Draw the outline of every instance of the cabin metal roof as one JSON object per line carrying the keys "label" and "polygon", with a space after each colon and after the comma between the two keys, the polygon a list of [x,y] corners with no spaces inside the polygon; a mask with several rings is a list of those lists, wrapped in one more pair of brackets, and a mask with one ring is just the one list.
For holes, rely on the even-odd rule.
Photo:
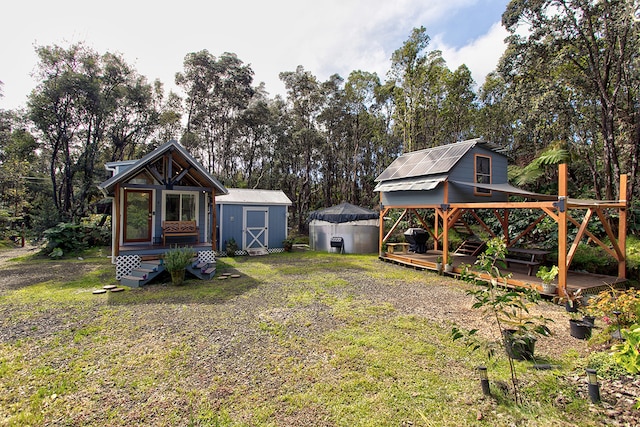
{"label": "cabin metal roof", "polygon": [[[136,161],[112,162],[106,166],[110,170],[114,170],[124,169],[107,180],[97,186],[106,195],[112,195],[116,184],[125,182],[144,170],[149,165],[154,162],[166,153],[170,152],[176,154],[171,158],[184,169],[190,168],[188,174],[203,187],[208,188],[212,188],[216,194],[227,194],[227,190],[217,179],[210,175],[202,165],[194,158],[175,140],[171,140],[157,148],[155,150]],[[128,166],[126,169],[121,166]]]}

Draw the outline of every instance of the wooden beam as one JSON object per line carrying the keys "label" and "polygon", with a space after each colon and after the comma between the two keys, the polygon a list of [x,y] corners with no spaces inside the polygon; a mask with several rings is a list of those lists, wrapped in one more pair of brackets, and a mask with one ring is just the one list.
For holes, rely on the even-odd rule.
{"label": "wooden beam", "polygon": [[383,243],[386,242],[386,241],[395,230],[408,211],[406,208],[401,215],[392,227],[390,231],[386,234],[383,240]]}
{"label": "wooden beam", "polygon": [[547,207],[541,209],[557,223],[559,220],[558,214],[549,208],[545,208]]}
{"label": "wooden beam", "polygon": [[434,220],[434,231],[433,235],[434,239],[434,251],[438,250],[439,230],[439,224],[440,212],[438,208],[435,209]]}
{"label": "wooden beam", "polygon": [[416,209],[411,209],[411,210],[418,219],[421,224],[427,232],[431,235],[434,240],[437,238],[431,229],[426,223],[426,222],[418,213]]}
{"label": "wooden beam", "polygon": [[593,212],[590,208],[586,213],[582,223],[579,227],[578,231],[567,256],[567,265],[570,266],[573,256],[574,256],[580,241],[584,235],[587,226],[592,216]]}
{"label": "wooden beam", "polygon": [[566,295],[567,279],[568,268],[567,261],[567,240],[568,236],[567,219],[567,211],[564,205],[568,196],[567,191],[567,180],[568,176],[567,169],[567,165],[563,163],[559,165],[558,169],[558,222],[558,266],[559,270],[558,279],[558,294],[562,297]]}
{"label": "wooden beam", "polygon": [[620,177],[620,188],[619,195],[620,193],[619,201],[624,203],[624,207],[618,209],[619,218],[618,231],[618,244],[624,256],[618,262],[618,278],[626,278],[626,244],[627,222],[627,187],[627,175],[623,173]]}
{"label": "wooden beam", "polygon": [[512,246],[519,240],[530,232],[547,216],[544,212],[542,215],[531,224],[522,232],[516,237],[512,240],[509,246]]}
{"label": "wooden beam", "polygon": [[[613,250],[606,244],[597,237],[587,229],[585,229],[584,234],[588,236],[592,240],[595,242],[608,253],[614,258],[616,258],[616,254],[614,250]],[[581,224],[575,219],[571,215],[567,215],[567,219],[571,222],[577,227],[580,227]]]}
{"label": "wooden beam", "polygon": [[596,213],[600,220],[602,224],[616,254],[614,257],[619,261],[621,259],[625,257],[621,250],[618,246],[617,241],[617,236],[615,236],[607,219],[601,209],[595,209]]}
{"label": "wooden beam", "polygon": [[497,237],[495,234],[486,224],[477,214],[474,210],[470,210],[471,215],[476,219],[481,226],[488,234],[494,238]]}

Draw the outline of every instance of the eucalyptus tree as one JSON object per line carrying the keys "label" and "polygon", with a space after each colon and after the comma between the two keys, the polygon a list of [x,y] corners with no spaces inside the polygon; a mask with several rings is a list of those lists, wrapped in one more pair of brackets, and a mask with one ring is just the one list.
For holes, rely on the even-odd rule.
{"label": "eucalyptus tree", "polygon": [[235,160],[237,121],[240,115],[247,107],[254,93],[252,86],[253,72],[249,65],[245,65],[234,53],[223,53],[218,59],[206,50],[187,54],[184,61],[184,71],[176,74],[176,84],[186,92],[186,127],[183,141],[187,147],[195,150],[208,166],[209,171],[225,179],[232,180],[236,178],[237,166]]}
{"label": "eucalyptus tree", "polygon": [[251,188],[257,188],[264,185],[269,185],[269,175],[272,171],[271,159],[273,159],[276,134],[274,130],[276,117],[270,107],[270,102],[264,89],[264,85],[262,83],[256,90],[255,94],[245,110],[241,112],[237,122],[237,130],[238,143],[237,158],[242,185]]}
{"label": "eucalyptus tree", "polygon": [[471,138],[476,135],[473,125],[477,109],[476,102],[476,95],[473,90],[474,82],[470,71],[467,66],[463,64],[452,73],[447,74],[445,80],[446,94],[442,104],[442,112],[444,123],[444,142],[451,143]]}
{"label": "eucalyptus tree", "polygon": [[55,45],[35,48],[39,58],[36,74],[40,82],[30,95],[28,101],[28,114],[38,130],[42,151],[48,160],[53,202],[60,219],[74,221],[87,214],[93,201],[97,196],[96,181],[103,178],[101,165],[104,160],[122,159],[128,149],[145,140],[156,124],[157,114],[153,108],[149,85],[119,56],[108,53],[101,55],[80,43],[66,48]]}
{"label": "eucalyptus tree", "polygon": [[299,65],[295,71],[282,72],[278,75],[285,85],[287,93],[287,109],[291,122],[291,126],[287,140],[291,144],[284,148],[289,159],[288,174],[284,177],[288,195],[293,196],[295,220],[300,231],[305,230],[305,215],[309,210],[313,193],[319,180],[318,171],[318,165],[321,160],[320,155],[320,149],[323,139],[318,123],[318,116],[322,111],[324,99],[320,84],[316,77]]}
{"label": "eucalyptus tree", "polygon": [[516,118],[514,113],[507,100],[507,85],[504,79],[496,72],[491,72],[486,76],[485,81],[479,90],[477,96],[479,104],[478,110],[473,123],[478,135],[482,136],[484,139],[507,149],[513,149],[513,129]]}
{"label": "eucalyptus tree", "polygon": [[[538,104],[547,112],[557,109],[565,114],[592,108],[597,112],[595,127],[590,133],[597,143],[590,145],[595,152],[602,151],[602,162],[598,169],[600,181],[594,191],[599,193],[601,186],[604,198],[613,198],[615,194],[615,180],[622,170],[630,174],[629,189],[633,188],[637,175],[640,134],[638,130],[638,59],[640,38],[628,0],[538,0],[534,1],[512,0],[503,15],[503,24],[511,33],[502,69],[511,79],[511,90],[520,97],[524,96],[521,87],[525,74],[534,79],[528,87],[538,84],[541,94],[554,92],[549,96],[539,96]],[[572,144],[575,134],[565,134],[560,136]],[[542,76],[553,76],[553,80]]]}

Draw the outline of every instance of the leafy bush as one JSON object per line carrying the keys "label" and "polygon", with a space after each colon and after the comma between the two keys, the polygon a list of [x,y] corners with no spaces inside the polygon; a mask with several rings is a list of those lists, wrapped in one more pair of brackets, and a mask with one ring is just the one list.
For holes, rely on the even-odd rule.
{"label": "leafy bush", "polygon": [[50,254],[57,248],[65,253],[82,251],[91,247],[108,245],[110,242],[110,228],[92,223],[81,224],[67,223],[60,223],[54,227],[45,230],[43,234],[46,241],[45,253]]}
{"label": "leafy bush", "polygon": [[175,271],[184,270],[193,260],[196,254],[192,248],[188,247],[181,248],[175,247],[166,252],[163,257],[163,263],[167,271],[171,272]]}
{"label": "leafy bush", "polygon": [[596,370],[600,377],[612,379],[618,378],[626,373],[626,372],[616,361],[611,353],[607,352],[592,352],[588,358],[588,367]]}
{"label": "leafy bush", "polygon": [[[617,290],[613,288],[606,292],[602,292],[589,301],[588,312],[593,315],[602,317],[605,322],[610,325],[620,323],[623,327],[640,321],[640,289]],[[614,312],[620,313],[615,317]]]}
{"label": "leafy bush", "polygon": [[618,262],[599,246],[591,246],[584,243],[580,243],[577,248],[573,259],[571,269],[579,271],[586,271],[590,273],[617,275]]}
{"label": "leafy bush", "polygon": [[621,331],[624,342],[616,344],[612,347],[614,360],[629,373],[634,375],[640,373],[640,324],[634,324],[628,329]]}

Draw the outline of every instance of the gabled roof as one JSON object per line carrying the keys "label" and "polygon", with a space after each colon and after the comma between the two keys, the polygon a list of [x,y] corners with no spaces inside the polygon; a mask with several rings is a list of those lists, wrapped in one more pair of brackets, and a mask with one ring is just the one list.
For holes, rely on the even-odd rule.
{"label": "gabled roof", "polygon": [[[184,168],[190,168],[189,173],[202,187],[209,188],[213,188],[217,194],[227,194],[227,190],[217,179],[210,175],[202,165],[194,158],[175,140],[171,140],[164,144],[130,165],[131,161],[121,162],[121,165],[130,166],[97,186],[106,195],[112,194],[116,184],[125,182],[144,170],[146,166],[154,162],[170,151],[174,160],[179,163]],[[108,169],[114,170],[115,162],[107,165]]]}
{"label": "gabled roof", "polygon": [[230,204],[253,205],[281,205],[288,206],[293,205],[291,201],[282,190],[278,190],[247,189],[227,188],[228,194],[216,197],[216,204]]}
{"label": "gabled roof", "polygon": [[374,181],[379,182],[408,178],[447,174],[469,150],[478,145],[483,145],[492,151],[499,152],[499,148],[484,141],[480,138],[468,140],[440,146],[407,153],[403,154],[391,163]]}

